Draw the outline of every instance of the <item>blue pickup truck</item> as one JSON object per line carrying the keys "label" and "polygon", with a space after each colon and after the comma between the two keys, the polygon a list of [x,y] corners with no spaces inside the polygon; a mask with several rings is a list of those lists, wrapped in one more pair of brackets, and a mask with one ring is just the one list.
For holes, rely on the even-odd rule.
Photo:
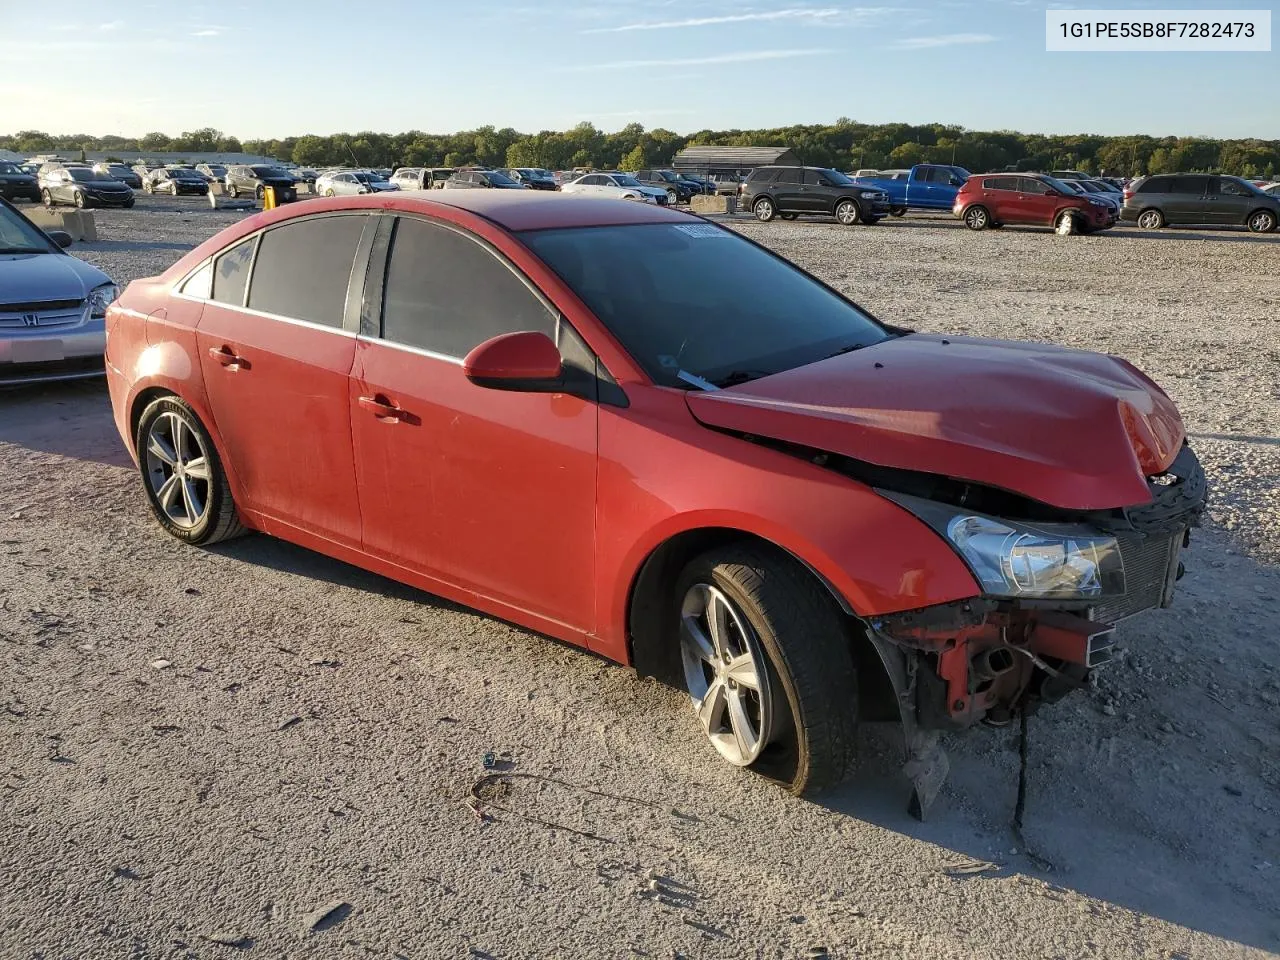
{"label": "blue pickup truck", "polygon": [[880,171],[874,176],[854,177],[857,183],[880,188],[888,194],[891,214],[901,216],[909,209],[944,210],[950,212],[960,188],[971,174],[959,166],[938,164],[919,164],[907,170]]}

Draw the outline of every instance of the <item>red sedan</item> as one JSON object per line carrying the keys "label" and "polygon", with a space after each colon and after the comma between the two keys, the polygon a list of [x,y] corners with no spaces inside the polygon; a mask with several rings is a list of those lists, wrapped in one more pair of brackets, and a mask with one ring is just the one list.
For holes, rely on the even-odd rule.
{"label": "red sedan", "polygon": [[1064,695],[1107,658],[1114,622],[1169,602],[1187,532],[1204,507],[1205,481],[1171,400],[1125,360],[1055,347],[919,334],[886,324],[778,256],[725,228],[665,208],[528,191],[460,191],[311,201],[256,215],[210,239],[159,277],[134,282],[107,315],[107,369],[115,417],[159,524],[181,540],[203,545],[257,529],[582,646],[687,689],[700,727],[721,756],[803,792],[840,781],[851,763],[858,719],[902,719],[921,813],[944,773],[935,731],[1008,718]]}

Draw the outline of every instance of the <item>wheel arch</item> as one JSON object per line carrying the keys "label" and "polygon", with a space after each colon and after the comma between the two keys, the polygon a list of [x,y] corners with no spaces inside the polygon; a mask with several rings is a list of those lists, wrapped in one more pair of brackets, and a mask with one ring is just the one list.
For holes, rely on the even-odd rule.
{"label": "wheel arch", "polygon": [[828,596],[849,622],[853,657],[858,670],[860,712],[868,719],[896,718],[896,696],[891,678],[862,621],[845,596],[809,562],[791,550],[755,532],[741,528],[720,526],[688,528],[667,538],[650,551],[633,576],[626,606],[628,660],[638,674],[681,688],[677,639],[663,620],[663,607],[670,601],[671,591],[684,567],[696,556],[719,547],[739,543],[762,549],[800,567],[823,586]]}

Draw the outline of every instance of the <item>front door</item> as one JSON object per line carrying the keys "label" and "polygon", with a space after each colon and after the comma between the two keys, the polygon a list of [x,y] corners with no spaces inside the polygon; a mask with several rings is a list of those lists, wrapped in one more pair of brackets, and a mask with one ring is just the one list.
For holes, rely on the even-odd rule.
{"label": "front door", "polygon": [[1241,183],[1229,177],[1210,177],[1207,199],[1206,215],[1212,218],[1206,222],[1218,224],[1243,224],[1253,207],[1255,196]]}
{"label": "front door", "polygon": [[360,543],[360,522],[352,452],[348,381],[355,351],[354,332],[344,328],[349,281],[363,229],[373,218],[361,214],[321,216],[289,221],[241,243],[215,259],[211,301],[205,305],[197,330],[197,342],[204,380],[215,422],[243,490],[244,506],[287,525],[353,547]]}
{"label": "front door", "polygon": [[[366,303],[383,303],[380,336],[360,337],[349,391],[365,551],[486,597],[587,632],[594,631],[595,511],[597,404],[566,394],[508,392],[476,386],[463,375],[462,358],[476,345],[499,334],[525,330],[547,331],[567,350],[577,337],[500,255],[462,231],[436,222],[404,216],[396,221],[382,290],[366,294]],[[376,265],[370,272],[371,286],[378,287]]]}

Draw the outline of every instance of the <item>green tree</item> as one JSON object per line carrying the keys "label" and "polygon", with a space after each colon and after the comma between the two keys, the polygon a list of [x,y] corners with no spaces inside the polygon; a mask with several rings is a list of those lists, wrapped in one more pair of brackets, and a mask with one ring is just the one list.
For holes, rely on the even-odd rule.
{"label": "green tree", "polygon": [[643,145],[638,145],[621,159],[620,168],[627,171],[636,171],[644,168],[647,164],[645,153]]}

